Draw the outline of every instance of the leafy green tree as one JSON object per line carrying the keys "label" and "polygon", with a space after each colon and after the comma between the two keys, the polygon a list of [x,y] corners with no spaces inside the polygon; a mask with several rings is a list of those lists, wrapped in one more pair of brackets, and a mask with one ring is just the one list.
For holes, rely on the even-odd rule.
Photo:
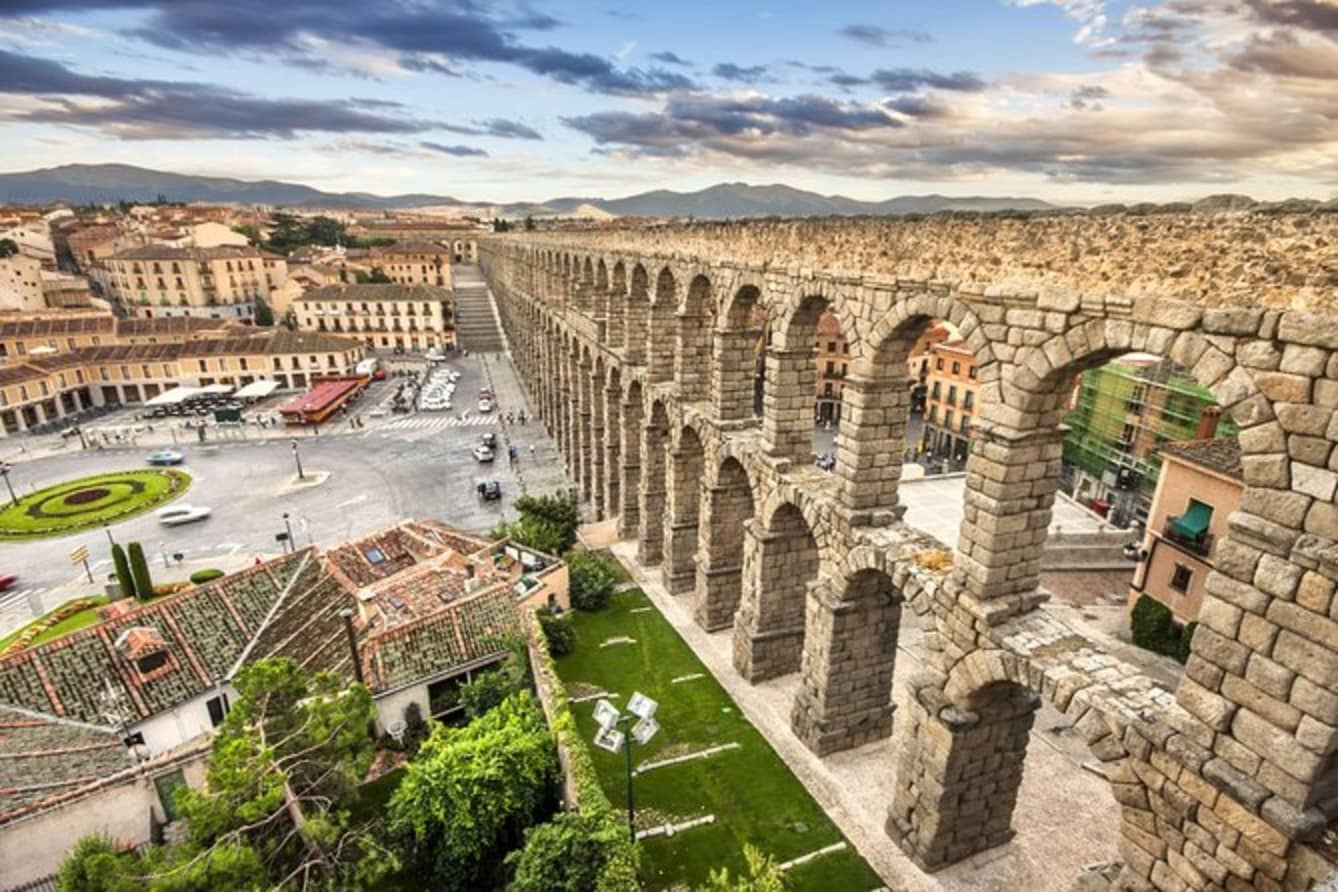
{"label": "leafy green tree", "polygon": [[113,543],[111,547],[111,554],[116,578],[124,597],[136,597],[136,588],[134,578],[124,548],[118,543]]}
{"label": "leafy green tree", "polygon": [[356,281],[360,284],[390,284],[394,282],[384,271],[380,266],[374,266],[369,273],[359,270],[354,271]]}
{"label": "leafy green tree", "polygon": [[257,296],[254,301],[254,321],[257,326],[273,326],[275,321],[274,313],[268,302],[262,296]]}
{"label": "leafy green tree", "polygon": [[18,253],[19,247],[15,240],[8,238],[4,238],[0,240],[0,258],[10,257]]}
{"label": "leafy green tree", "polygon": [[253,224],[240,224],[232,227],[232,231],[244,236],[253,244],[259,246],[265,244],[264,239],[258,227]]}
{"label": "leafy green tree", "polygon": [[576,645],[576,633],[568,615],[559,615],[547,609],[542,609],[536,612],[542,630],[545,636],[551,654],[556,657],[564,656],[572,652]]}
{"label": "leafy green tree", "polygon": [[524,829],[541,820],[553,808],[558,768],[551,735],[535,700],[526,692],[516,693],[462,729],[436,725],[389,802],[389,827],[400,838],[420,888],[461,889],[497,888],[503,880],[503,855],[519,845]]}
{"label": "leafy green tree", "polygon": [[558,815],[553,820],[526,831],[524,848],[509,854],[505,862],[514,874],[508,892],[585,892],[599,888],[601,877],[610,861],[627,842],[627,828],[610,813],[590,815],[569,812]]}
{"label": "leafy green tree", "polygon": [[525,231],[531,231],[535,230],[536,226],[532,216],[528,215],[524,219],[524,227]]}
{"label": "leafy green tree", "polygon": [[607,555],[586,551],[572,551],[566,558],[569,574],[571,604],[578,609],[590,611],[600,610],[607,606],[616,588],[618,577],[615,560]]}
{"label": "leafy green tree", "polygon": [[697,892],[784,892],[788,887],[785,875],[773,858],[765,855],[751,844],[745,844],[743,852],[747,868],[747,876],[741,875],[736,879],[731,879],[729,870],[725,868],[711,872],[707,883],[699,888]]}
{"label": "leafy green tree", "polygon": [[139,599],[147,600],[153,596],[153,584],[147,560],[140,542],[131,542],[128,546],[128,556],[130,571],[134,586],[134,593]]}
{"label": "leafy green tree", "polygon": [[497,528],[498,533],[530,548],[553,555],[563,555],[575,544],[577,537],[576,533],[579,522],[579,507],[575,496],[570,494],[554,494],[541,496],[523,496],[516,500],[515,507],[520,514],[520,520]]}

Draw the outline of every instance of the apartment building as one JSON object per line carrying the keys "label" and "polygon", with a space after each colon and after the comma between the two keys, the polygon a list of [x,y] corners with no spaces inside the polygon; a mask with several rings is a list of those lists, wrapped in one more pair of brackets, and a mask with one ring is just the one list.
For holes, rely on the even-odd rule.
{"label": "apartment building", "polygon": [[300,330],[344,334],[356,337],[370,349],[426,350],[435,347],[454,347],[455,341],[453,292],[445,288],[423,285],[379,284],[339,284],[316,288],[293,300],[291,305]]}
{"label": "apartment building", "polygon": [[171,343],[207,336],[217,336],[234,330],[249,331],[247,327],[228,321],[185,317],[144,319],[140,318],[119,318],[104,310],[56,310],[0,316],[0,361],[74,351],[81,348],[113,345]]}
{"label": "apartment building", "polygon": [[1218,543],[1226,537],[1229,515],[1238,509],[1244,491],[1239,441],[1233,437],[1166,443],[1160,449],[1161,467],[1129,596],[1130,606],[1146,593],[1168,607],[1182,624],[1195,620],[1203,602],[1206,577],[1212,572]]}
{"label": "apartment building", "polygon": [[118,252],[106,260],[114,295],[128,312],[147,318],[158,316],[194,316],[251,320],[256,298],[265,298],[287,278],[287,260],[252,247],[222,246],[205,248],[145,245]]}
{"label": "apartment building", "polygon": [[371,248],[369,262],[373,268],[378,268],[396,284],[409,285],[427,285],[445,288],[452,288],[451,262],[452,258],[448,248],[426,242],[411,242],[392,246]]}
{"label": "apartment building", "polygon": [[841,404],[843,383],[849,371],[850,359],[849,346],[838,320],[830,311],[823,313],[819,319],[815,341],[817,371],[816,380],[816,417],[819,422],[839,423],[841,418]]}
{"label": "apartment building", "polygon": [[922,447],[926,454],[955,463],[964,463],[970,452],[970,423],[976,411],[978,392],[976,358],[962,339],[934,342],[925,358],[928,364],[925,374],[925,385]]}
{"label": "apartment building", "polygon": [[34,311],[44,309],[46,305],[43,292],[42,277],[42,265],[39,260],[20,254],[0,258],[0,310]]}

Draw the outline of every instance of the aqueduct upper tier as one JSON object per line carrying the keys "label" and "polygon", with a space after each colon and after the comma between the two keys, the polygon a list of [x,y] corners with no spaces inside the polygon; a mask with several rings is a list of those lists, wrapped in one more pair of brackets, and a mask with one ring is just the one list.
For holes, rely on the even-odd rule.
{"label": "aqueduct upper tier", "polygon": [[[1338,813],[1338,346],[1338,214],[1304,205],[1218,214],[1136,209],[1102,214],[940,216],[911,220],[770,221],[518,234],[487,239],[479,253],[517,361],[584,497],[599,516],[614,516],[646,565],[660,564],[669,589],[691,599],[705,629],[732,629],[735,667],[752,681],[800,672],[792,730],[820,755],[892,734],[894,658],[903,605],[928,618],[929,660],[903,715],[888,833],[920,865],[933,870],[1008,840],[1029,727],[1042,698],[1068,715],[1100,761],[1120,810],[1121,883],[1132,889],[1304,889],[1328,872],[1323,836]],[[1040,563],[1059,479],[1065,403],[1075,375],[1133,350],[1163,355],[1189,370],[1239,423],[1246,491],[1217,557],[1184,679],[1172,695],[1041,610]],[[906,356],[919,333],[935,318],[952,322],[974,354],[980,381],[960,538],[951,551],[902,523],[897,494],[909,404]],[[834,475],[811,467],[814,330],[827,310],[839,320],[851,353]]]}

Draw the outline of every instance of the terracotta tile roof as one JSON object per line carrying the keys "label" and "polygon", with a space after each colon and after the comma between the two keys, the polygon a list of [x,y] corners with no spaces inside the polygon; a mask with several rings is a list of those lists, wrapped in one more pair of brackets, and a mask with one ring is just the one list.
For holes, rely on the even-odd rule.
{"label": "terracotta tile roof", "polygon": [[1160,451],[1163,455],[1175,458],[1239,480],[1243,480],[1240,443],[1236,438],[1223,437],[1221,438],[1172,442],[1163,444]]}
{"label": "terracotta tile roof", "polygon": [[355,302],[402,301],[425,302],[448,300],[451,295],[450,289],[439,286],[391,284],[333,284],[314,289],[296,298],[296,302],[338,301]]}
{"label": "terracotta tile roof", "polygon": [[206,261],[218,259],[249,258],[261,258],[261,251],[253,246],[220,246],[204,248],[194,247],[178,247],[151,244],[129,248],[111,256],[111,260],[183,260]]}
{"label": "terracotta tile roof", "polygon": [[95,783],[101,779],[135,767],[135,761],[114,730],[90,727],[0,705],[0,824],[8,818]]}

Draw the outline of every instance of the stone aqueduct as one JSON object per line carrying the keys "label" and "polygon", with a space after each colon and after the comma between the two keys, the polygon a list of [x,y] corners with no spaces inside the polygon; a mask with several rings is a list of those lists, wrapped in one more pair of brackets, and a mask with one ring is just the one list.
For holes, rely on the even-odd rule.
{"label": "stone aqueduct", "polygon": [[[708,630],[732,628],[736,670],[754,682],[798,670],[802,679],[792,714],[792,731],[820,756],[891,734],[894,655],[903,604],[926,617],[928,658],[899,717],[897,780],[886,831],[923,869],[933,870],[1007,841],[1032,719],[1042,697],[1068,716],[1101,764],[1119,808],[1123,889],[1306,889],[1330,872],[1329,823],[1338,813],[1338,512],[1333,500],[1338,476],[1338,324],[1327,312],[1338,293],[1338,215],[1282,208],[1226,215],[1168,212],[710,224],[500,236],[480,244],[481,259],[517,363],[581,490],[597,515],[611,517],[677,595],[693,599],[696,621]],[[1240,424],[1246,492],[1218,556],[1184,680],[1172,696],[1042,610],[1038,570],[1060,471],[1064,401],[1075,374],[1133,350],[1165,355],[1193,372]],[[981,385],[959,542],[954,555],[902,524],[897,492],[908,404],[905,358],[919,331],[933,318],[954,322],[977,357]],[[828,307],[840,320],[852,353],[834,475],[810,466],[815,324]],[[758,310],[768,319],[762,412],[753,410]]]}

